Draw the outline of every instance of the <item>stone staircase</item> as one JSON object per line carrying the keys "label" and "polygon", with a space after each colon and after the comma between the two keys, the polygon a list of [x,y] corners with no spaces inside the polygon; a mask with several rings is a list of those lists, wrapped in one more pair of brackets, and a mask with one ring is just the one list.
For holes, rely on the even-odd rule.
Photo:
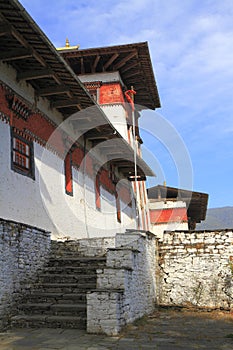
{"label": "stone staircase", "polygon": [[86,329],[86,292],[96,288],[96,278],[97,280],[96,270],[104,267],[106,263],[106,256],[81,256],[78,250],[78,246],[74,242],[69,244],[61,242],[52,241],[50,258],[47,265],[39,275],[33,286],[29,290],[29,292],[18,306],[18,315],[12,317],[11,324],[15,327],[38,327],[61,328],[71,328]]}

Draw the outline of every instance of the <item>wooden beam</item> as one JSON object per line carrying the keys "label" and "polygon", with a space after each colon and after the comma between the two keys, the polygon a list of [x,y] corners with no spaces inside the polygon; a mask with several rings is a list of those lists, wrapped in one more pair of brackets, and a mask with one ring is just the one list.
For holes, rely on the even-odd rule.
{"label": "wooden beam", "polygon": [[96,68],[101,56],[99,55],[97,55],[95,59],[94,63],[91,68],[93,74],[94,73],[95,73]]}
{"label": "wooden beam", "polygon": [[120,56],[118,55],[120,54],[116,53],[114,54],[113,54],[111,58],[105,63],[103,67],[104,67],[104,71],[105,70]]}
{"label": "wooden beam", "polygon": [[32,50],[32,54],[39,63],[44,67],[46,67],[46,63],[44,59],[37,53],[25,39],[14,27],[9,24],[6,25],[9,27],[9,33],[11,33],[18,42],[24,47]]}
{"label": "wooden beam", "polygon": [[85,58],[81,57],[81,74],[85,74],[85,68],[84,63],[84,59]]}
{"label": "wooden beam", "polygon": [[[137,176],[137,181],[146,181],[146,176],[144,175],[141,175]],[[131,181],[135,181],[135,176],[130,174],[127,175],[129,175],[128,180]]]}
{"label": "wooden beam", "polygon": [[81,108],[80,105],[80,99],[78,98],[72,98],[64,101],[60,101],[52,102],[52,107],[60,109],[58,108],[65,108],[67,107],[76,106],[80,109]]}
{"label": "wooden beam", "polygon": [[[119,155],[120,153],[122,157],[124,154],[123,152],[125,151],[125,147],[120,148],[120,146],[118,142],[117,145],[109,144],[107,143],[105,144],[102,146],[101,145],[101,150],[105,151],[106,150],[110,150],[111,152],[111,154],[118,153],[119,151]],[[123,147],[123,144],[122,145]]]}
{"label": "wooden beam", "polygon": [[87,135],[86,138],[91,141],[99,140],[103,140],[104,141],[108,140],[108,137],[106,136],[104,136],[100,134],[99,133],[97,137],[97,135],[93,136],[95,135],[91,136]]}
{"label": "wooden beam", "polygon": [[127,168],[134,169],[134,164],[130,162],[127,163],[125,162],[116,161],[116,164],[118,164],[118,167],[124,169],[122,168],[126,169]]}
{"label": "wooden beam", "polygon": [[123,73],[133,68],[134,68],[139,65],[139,62],[133,62],[133,63],[128,65],[121,69],[121,73]]}
{"label": "wooden beam", "polygon": [[37,95],[40,96],[47,96],[63,94],[70,92],[70,89],[64,85],[58,85],[53,87],[41,89],[37,91]]}
{"label": "wooden beam", "polygon": [[86,135],[87,138],[91,140],[97,138],[104,138],[106,139],[114,137],[114,134],[108,131],[109,132],[99,131],[95,129],[96,130],[93,130],[89,131]]}
{"label": "wooden beam", "polygon": [[56,74],[50,69],[42,69],[40,70],[32,70],[24,72],[21,72],[17,74],[17,80],[34,80],[48,77],[52,77]]}
{"label": "wooden beam", "polygon": [[12,28],[8,23],[1,23],[0,26],[0,36],[4,36],[10,34],[11,34]]}
{"label": "wooden beam", "polygon": [[114,69],[116,70],[120,68],[121,67],[132,58],[136,56],[137,54],[137,50],[133,50],[133,51],[119,62],[115,65],[114,64]]}
{"label": "wooden beam", "polygon": [[5,52],[2,51],[0,54],[0,60],[3,61],[11,61],[16,60],[23,59],[31,57],[33,57],[32,50],[22,48],[24,49],[18,49],[12,50]]}
{"label": "wooden beam", "polygon": [[133,77],[137,75],[141,75],[142,72],[141,71],[137,71],[135,72],[129,72],[129,73],[124,75],[124,79],[127,79]]}

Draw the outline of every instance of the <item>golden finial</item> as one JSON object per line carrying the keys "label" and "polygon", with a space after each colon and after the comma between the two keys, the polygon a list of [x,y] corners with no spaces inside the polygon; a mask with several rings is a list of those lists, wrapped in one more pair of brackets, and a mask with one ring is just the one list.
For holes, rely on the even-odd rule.
{"label": "golden finial", "polygon": [[163,184],[164,187],[166,187],[166,181],[164,181]]}
{"label": "golden finial", "polygon": [[70,43],[68,38],[66,38],[65,45],[65,47],[63,47],[57,48],[58,51],[73,50],[77,50],[79,49],[79,45],[74,46],[70,46]]}

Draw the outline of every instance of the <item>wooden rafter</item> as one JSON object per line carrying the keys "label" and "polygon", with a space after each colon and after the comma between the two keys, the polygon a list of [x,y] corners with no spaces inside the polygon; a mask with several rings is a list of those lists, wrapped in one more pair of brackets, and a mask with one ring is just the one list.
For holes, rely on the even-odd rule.
{"label": "wooden rafter", "polygon": [[28,58],[33,56],[32,51],[32,50],[22,48],[24,49],[16,49],[5,52],[2,51],[0,54],[0,60],[3,61],[11,61]]}
{"label": "wooden rafter", "polygon": [[136,56],[137,54],[137,50],[134,50],[119,62],[115,65],[114,64],[114,69],[116,70],[120,68],[128,61],[132,58]]}
{"label": "wooden rafter", "polygon": [[97,138],[104,138],[109,139],[107,138],[112,138],[113,136],[112,130],[104,131],[100,131],[96,129],[89,131],[86,136],[87,138],[91,140]]}
{"label": "wooden rafter", "polygon": [[142,72],[138,70],[136,71],[134,71],[130,72],[123,77],[126,79],[133,77],[137,75],[142,75]]}
{"label": "wooden rafter", "polygon": [[35,80],[48,77],[54,77],[55,75],[55,73],[50,69],[48,69],[44,68],[46,69],[36,70],[32,70],[24,72],[21,72],[17,74],[17,78],[19,81],[22,80]]}
{"label": "wooden rafter", "polygon": [[64,85],[59,85],[57,86],[51,87],[38,90],[37,93],[38,96],[46,96],[57,95],[66,93],[70,92],[70,89]]}
{"label": "wooden rafter", "polygon": [[4,18],[4,23],[0,24],[0,36],[8,35],[11,34],[24,48],[31,49],[33,57],[44,67],[46,66],[46,62],[45,61],[29,44],[25,38],[10,24]]}
{"label": "wooden rafter", "polygon": [[105,71],[119,56],[119,53],[114,53],[116,54],[113,54],[111,58],[105,63],[103,67]]}
{"label": "wooden rafter", "polygon": [[0,36],[4,36],[10,34],[11,34],[11,26],[7,23],[1,23],[0,26]]}
{"label": "wooden rafter", "polygon": [[93,74],[94,73],[95,73],[96,68],[101,56],[99,55],[97,55],[91,68]]}
{"label": "wooden rafter", "polygon": [[139,66],[139,62],[134,62],[130,64],[128,64],[124,67],[121,69],[121,73],[124,73],[129,70],[138,66]]}
{"label": "wooden rafter", "polygon": [[84,59],[85,58],[81,57],[81,74],[85,74],[85,70]]}
{"label": "wooden rafter", "polygon": [[67,107],[76,106],[80,109],[81,109],[80,102],[81,102],[79,98],[72,98],[62,101],[57,101],[52,103],[52,107],[60,109],[58,108],[65,108]]}

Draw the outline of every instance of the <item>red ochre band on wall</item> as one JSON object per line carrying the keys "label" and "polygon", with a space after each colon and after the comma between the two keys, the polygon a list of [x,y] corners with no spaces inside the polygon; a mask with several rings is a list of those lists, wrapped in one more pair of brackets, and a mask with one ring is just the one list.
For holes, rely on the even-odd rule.
{"label": "red ochre band on wall", "polygon": [[157,224],[173,222],[187,222],[188,220],[187,216],[187,212],[186,208],[172,208],[168,209],[162,209],[150,210],[150,220],[152,224]]}
{"label": "red ochre band on wall", "polygon": [[103,84],[99,89],[99,102],[100,104],[117,103],[124,103],[124,97],[120,83],[112,83],[110,84]]}
{"label": "red ochre band on wall", "polygon": [[[64,136],[54,123],[50,121],[48,117],[39,111],[33,111],[31,104],[16,94],[13,90],[0,81],[0,112],[5,116],[3,120],[11,125],[13,131],[26,140],[37,142],[44,148],[47,144],[51,150],[56,152],[59,156],[63,158],[66,151],[66,147],[64,141]],[[72,168],[75,167],[79,168],[83,161],[84,157],[84,152],[81,145],[77,144],[72,153],[72,157],[70,153],[68,153],[64,162],[66,182],[65,186],[67,193],[72,194],[73,192],[73,188]],[[109,170],[101,169],[99,176],[99,184],[111,193],[115,193],[116,189],[116,185],[109,176]],[[31,111],[27,118],[22,118],[13,111],[9,106],[9,97],[16,96],[16,100],[20,102],[22,100],[23,107]],[[93,177],[93,167],[95,160],[87,154],[85,162],[85,171],[88,176]],[[131,206],[131,193],[129,189],[125,188],[120,191],[120,199]],[[114,87],[117,86],[118,95],[123,99],[123,95],[120,84],[113,84]],[[105,86],[109,89],[109,83]]]}

